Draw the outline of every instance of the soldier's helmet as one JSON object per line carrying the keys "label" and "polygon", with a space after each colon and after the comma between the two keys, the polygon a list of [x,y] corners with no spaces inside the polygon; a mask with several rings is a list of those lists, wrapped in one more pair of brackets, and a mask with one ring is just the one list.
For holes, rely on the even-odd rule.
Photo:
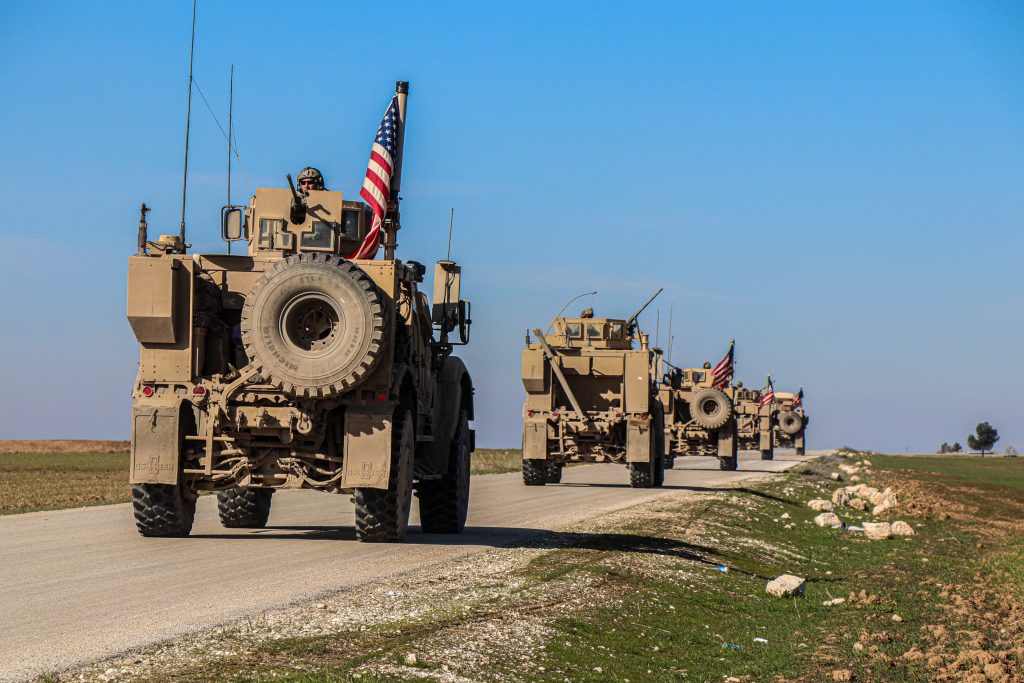
{"label": "soldier's helmet", "polygon": [[297,179],[299,185],[301,186],[301,184],[304,179],[311,179],[313,182],[313,189],[318,190],[324,190],[325,188],[323,177],[321,173],[318,169],[311,167],[306,167],[298,174]]}

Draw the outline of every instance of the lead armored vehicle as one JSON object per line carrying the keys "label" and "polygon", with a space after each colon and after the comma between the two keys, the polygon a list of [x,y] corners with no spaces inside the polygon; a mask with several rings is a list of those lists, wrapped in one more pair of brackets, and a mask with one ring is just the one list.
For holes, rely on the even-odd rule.
{"label": "lead armored vehicle", "polygon": [[799,456],[805,454],[805,439],[806,429],[809,419],[803,407],[803,392],[802,387],[798,393],[780,392],[775,392],[775,404],[778,411],[773,437],[774,446],[780,448],[794,448]]}
{"label": "lead armored vehicle", "polygon": [[737,383],[733,391],[733,398],[736,417],[738,450],[759,450],[762,460],[774,460],[773,428],[776,412],[773,404],[761,406],[762,390],[744,388],[742,383]]}
{"label": "lead armored vehicle", "polygon": [[[397,109],[398,152],[382,227],[370,206],[332,191],[259,188],[248,207],[228,206],[222,212],[222,237],[247,242],[246,254],[188,254],[183,232],[148,241],[144,205],[137,254],[129,259],[127,316],[140,346],[139,369],[133,392],[130,478],[136,524],[143,536],[185,536],[191,531],[198,494],[215,491],[220,519],[225,527],[253,528],[266,526],[275,490],[306,489],[354,496],[356,535],[362,541],[400,541],[405,535],[415,488],[424,533],[457,533],[466,525],[470,456],[474,448],[472,379],[462,361],[451,353],[455,345],[468,341],[468,303],[459,299],[461,269],[451,261],[439,262],[434,269],[432,302],[422,291],[426,267],[394,257],[407,84],[400,82],[391,105]],[[376,259],[376,241],[366,258],[354,258],[377,226],[383,228],[384,259]]]}
{"label": "lead armored vehicle", "polygon": [[629,469],[631,486],[638,488],[658,487],[664,482],[664,429],[662,407],[657,395],[656,375],[661,355],[648,345],[648,336],[636,330],[636,314],[629,319],[595,318],[589,310],[577,318],[556,317],[547,335],[536,329],[526,339],[526,347],[522,354],[522,379],[525,390],[522,475],[527,487],[559,482],[566,462],[603,462],[625,464]]}

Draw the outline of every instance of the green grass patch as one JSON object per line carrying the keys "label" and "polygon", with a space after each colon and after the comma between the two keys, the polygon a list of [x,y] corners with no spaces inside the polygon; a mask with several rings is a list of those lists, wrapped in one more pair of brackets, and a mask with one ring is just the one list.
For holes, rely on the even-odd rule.
{"label": "green grass patch", "polygon": [[126,502],[130,500],[130,487],[128,483],[128,455],[124,453],[17,453],[13,454],[0,454],[0,514],[6,514]]}

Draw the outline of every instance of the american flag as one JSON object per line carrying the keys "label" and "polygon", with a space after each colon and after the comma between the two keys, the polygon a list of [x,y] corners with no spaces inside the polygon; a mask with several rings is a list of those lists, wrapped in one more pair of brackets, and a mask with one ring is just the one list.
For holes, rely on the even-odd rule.
{"label": "american flag", "polygon": [[725,357],[712,369],[713,386],[720,389],[725,389],[728,385],[734,371],[734,343],[731,343],[728,351]]}
{"label": "american flag", "polygon": [[349,259],[365,259],[375,257],[380,243],[382,222],[387,212],[391,192],[390,187],[397,151],[399,116],[398,98],[395,96],[388,107],[376,134],[371,151],[365,178],[360,195],[371,207],[374,217],[371,229],[360,246],[351,254],[346,257]]}
{"label": "american flag", "polygon": [[795,409],[802,406],[802,401],[804,394],[802,387],[801,387],[796,395],[793,400],[792,404],[792,408]]}
{"label": "american flag", "polygon": [[774,400],[774,392],[773,385],[770,378],[768,380],[768,386],[760,398],[758,403],[759,407],[763,407],[771,404]]}

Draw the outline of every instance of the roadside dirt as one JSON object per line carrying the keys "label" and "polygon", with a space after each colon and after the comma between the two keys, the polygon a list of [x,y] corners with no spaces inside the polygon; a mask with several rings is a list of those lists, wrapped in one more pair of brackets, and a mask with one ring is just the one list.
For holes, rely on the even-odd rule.
{"label": "roadside dirt", "polygon": [[113,453],[129,451],[129,441],[125,440],[0,440],[0,454],[25,453]]}

